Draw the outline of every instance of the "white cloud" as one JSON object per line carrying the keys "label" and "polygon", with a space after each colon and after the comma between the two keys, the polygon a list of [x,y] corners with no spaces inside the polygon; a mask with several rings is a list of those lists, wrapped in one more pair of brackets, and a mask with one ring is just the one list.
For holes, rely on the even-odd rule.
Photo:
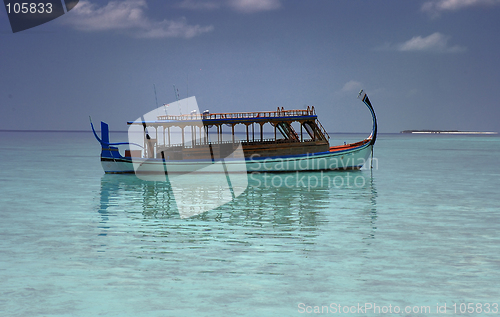
{"label": "white cloud", "polygon": [[350,92],[357,91],[361,89],[362,85],[360,82],[352,80],[351,80],[345,84],[341,90],[343,92]]}
{"label": "white cloud", "polygon": [[402,51],[421,51],[432,52],[453,53],[462,52],[466,50],[466,48],[457,45],[453,46],[449,46],[448,43],[449,37],[437,32],[425,37],[417,36],[407,41],[396,46],[397,50]]}
{"label": "white cloud", "polygon": [[136,37],[143,38],[155,38],[178,37],[190,38],[203,33],[208,32],[213,30],[213,26],[188,25],[185,19],[174,21],[165,20],[161,21],[152,21],[146,15],[144,10],[147,8],[146,0],[138,0],[110,1],[105,7],[99,7],[87,0],[81,0],[64,22],[80,30],[89,31],[122,30],[127,32]]}
{"label": "white cloud", "polygon": [[453,11],[469,7],[475,6],[496,5],[500,4],[500,0],[432,0],[424,3],[421,8],[422,11],[427,12],[433,16],[439,16],[440,12],[447,11]]}
{"label": "white cloud", "polygon": [[405,42],[397,44],[386,43],[383,45],[376,48],[376,50],[383,51],[390,50],[394,50],[404,52],[424,52],[447,53],[457,53],[464,52],[468,48],[457,45],[451,46],[448,43],[450,37],[442,34],[438,32],[436,32],[426,37],[416,36]]}
{"label": "white cloud", "polygon": [[177,21],[171,21],[165,20],[161,22],[158,22],[152,25],[148,28],[139,32],[137,35],[138,37],[147,38],[157,38],[176,37],[180,37],[191,38],[200,34],[212,31],[214,26],[207,26],[203,27],[198,25],[188,25],[184,19],[181,19]]}
{"label": "white cloud", "polygon": [[222,7],[227,7],[239,12],[246,13],[253,13],[263,11],[267,11],[279,9],[281,6],[280,0],[183,0],[177,7],[188,9],[197,10],[209,10],[218,9]]}
{"label": "white cloud", "polygon": [[279,0],[229,0],[228,5],[237,11],[245,13],[252,13],[261,11],[265,11],[274,10],[280,8],[281,4]]}
{"label": "white cloud", "polygon": [[195,10],[208,10],[217,9],[221,7],[222,5],[222,1],[212,0],[183,0],[182,2],[178,4],[178,7],[186,9]]}

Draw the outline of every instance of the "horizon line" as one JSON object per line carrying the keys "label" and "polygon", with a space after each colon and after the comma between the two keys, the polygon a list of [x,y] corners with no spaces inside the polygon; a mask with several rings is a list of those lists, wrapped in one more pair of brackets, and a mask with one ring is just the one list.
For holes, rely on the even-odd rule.
{"label": "horizon line", "polygon": [[[64,132],[81,133],[85,133],[87,132],[92,133],[92,131],[90,130],[29,130],[9,129],[0,129],[0,132]],[[330,134],[367,134],[367,132],[327,132]],[[124,133],[128,133],[128,131],[116,130],[109,130],[109,132]],[[401,134],[398,132],[384,132],[382,133],[378,133],[381,134]],[[244,134],[246,132],[234,132],[237,133],[242,133]],[[96,130],[96,132],[101,132],[101,130]]]}
{"label": "horizon line", "polygon": [[[420,131],[403,133],[405,130],[398,132],[380,132],[377,134],[483,134],[488,135],[486,134],[492,135],[499,134],[499,132],[493,131],[484,132],[474,131],[475,132],[467,131],[452,131],[455,133],[442,133],[444,132],[436,133],[432,133],[425,131],[420,132]],[[17,132],[15,133],[29,132],[55,133],[67,132],[72,133],[92,133],[92,130],[30,130],[8,129],[0,129],[0,133],[3,132]],[[333,134],[365,134],[368,132],[328,132],[326,133]],[[118,130],[111,130],[108,132],[117,133],[128,133],[128,131]],[[237,134],[243,134],[246,132],[234,132]],[[101,132],[101,130],[96,130],[96,132]]]}

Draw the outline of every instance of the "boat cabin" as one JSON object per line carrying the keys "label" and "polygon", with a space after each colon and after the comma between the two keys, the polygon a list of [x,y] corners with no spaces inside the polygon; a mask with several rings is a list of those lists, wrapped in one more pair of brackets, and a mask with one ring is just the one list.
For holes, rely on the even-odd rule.
{"label": "boat cabin", "polygon": [[148,158],[161,158],[168,160],[206,159],[208,155],[207,148],[209,148],[211,157],[225,157],[232,154],[241,144],[245,158],[256,157],[274,157],[322,152],[329,150],[329,135],[318,120],[313,106],[303,110],[286,110],[282,107],[278,107],[276,111],[242,112],[225,113],[193,112],[183,115],[163,115],[157,116],[157,120],[128,122],[129,125],[142,125],[144,133],[144,151],[133,151],[125,156],[142,156]]}

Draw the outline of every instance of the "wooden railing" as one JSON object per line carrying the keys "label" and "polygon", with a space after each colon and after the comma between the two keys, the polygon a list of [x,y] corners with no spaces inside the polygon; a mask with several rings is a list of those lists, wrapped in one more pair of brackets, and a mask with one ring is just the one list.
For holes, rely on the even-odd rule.
{"label": "wooden railing", "polygon": [[183,143],[172,144],[168,146],[161,144],[157,145],[161,151],[162,149],[185,148],[192,148],[196,147],[212,145],[216,146],[226,144],[240,144],[249,145],[258,144],[260,145],[265,144],[288,143],[302,143],[315,142],[315,140],[310,139],[301,141],[297,140],[281,139],[276,140],[274,139],[263,139],[262,142],[259,138],[259,140],[238,140],[234,142],[230,141],[219,141],[201,142],[197,142],[193,145],[192,143],[181,144]]}
{"label": "wooden railing", "polygon": [[304,110],[284,110],[284,108],[279,108],[275,111],[246,112],[220,113],[197,114],[175,115],[177,116],[169,115],[158,116],[158,120],[173,120],[177,121],[186,120],[197,120],[220,119],[256,119],[260,118],[283,117],[306,116],[315,115],[315,111],[314,106],[310,107],[309,106]]}

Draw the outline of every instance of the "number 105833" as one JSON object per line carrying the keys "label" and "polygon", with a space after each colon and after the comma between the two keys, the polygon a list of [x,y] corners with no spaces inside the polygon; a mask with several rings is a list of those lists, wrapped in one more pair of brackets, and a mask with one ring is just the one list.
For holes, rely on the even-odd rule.
{"label": "number 105833", "polygon": [[474,313],[478,314],[483,313],[495,313],[495,314],[499,312],[499,308],[498,303],[462,303],[458,304],[456,303],[452,305],[455,314],[461,313],[462,314],[467,313],[471,314]]}
{"label": "number 105833", "polygon": [[13,13],[18,14],[32,14],[36,13],[43,14],[48,14],[52,13],[53,9],[52,8],[52,3],[8,3],[7,5],[6,3],[7,13],[9,14]]}

